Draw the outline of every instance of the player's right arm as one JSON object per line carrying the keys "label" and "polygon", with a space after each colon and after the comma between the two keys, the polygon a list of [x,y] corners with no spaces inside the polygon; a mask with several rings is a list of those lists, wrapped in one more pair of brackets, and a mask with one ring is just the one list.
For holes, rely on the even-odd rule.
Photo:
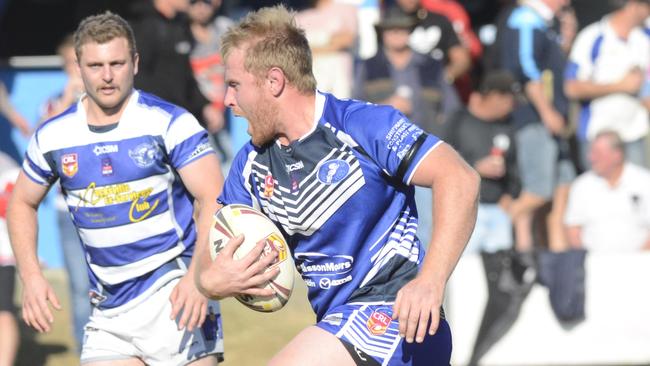
{"label": "player's right arm", "polygon": [[260,287],[279,274],[279,267],[266,271],[277,256],[275,252],[261,258],[265,243],[261,240],[254,248],[241,259],[234,259],[234,252],[244,243],[244,236],[240,235],[230,239],[212,262],[208,262],[209,255],[198,264],[195,280],[198,288],[205,296],[214,299],[220,299],[243,294],[255,296],[270,296],[274,295],[274,290]]}
{"label": "player's right arm", "polygon": [[52,288],[43,275],[37,256],[37,210],[40,203],[48,192],[48,187],[37,183],[28,178],[24,171],[21,171],[14,188],[7,212],[7,220],[10,239],[23,287],[22,314],[26,324],[40,332],[49,332],[53,317],[49,304],[58,310],[62,309],[60,303]]}
{"label": "player's right arm", "polygon": [[[260,287],[278,274],[278,269],[266,271],[275,258],[276,254],[265,256],[259,260],[264,248],[264,243],[260,242],[246,255],[240,259],[234,259],[234,252],[243,244],[244,236],[236,236],[230,240],[212,261],[208,250],[203,250],[199,253],[195,275],[195,282],[200,291],[208,298],[219,299],[243,294],[255,296],[270,296],[274,294],[273,290]],[[247,190],[245,181],[242,172],[245,168],[252,145],[248,144],[238,152],[234,160],[220,196],[217,201],[217,210],[226,204],[239,203],[254,206],[251,195]]]}

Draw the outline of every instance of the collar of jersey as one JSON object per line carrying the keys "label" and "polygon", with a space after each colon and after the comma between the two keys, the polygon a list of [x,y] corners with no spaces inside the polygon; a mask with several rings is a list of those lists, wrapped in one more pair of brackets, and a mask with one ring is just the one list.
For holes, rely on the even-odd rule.
{"label": "collar of jersey", "polygon": [[[81,121],[85,121],[86,124],[88,124],[88,117],[87,112],[84,107],[83,102],[82,104],[83,99],[87,97],[86,92],[77,100],[77,112],[79,117]],[[129,97],[126,108],[123,110],[119,120],[123,120],[125,115],[130,108],[131,110],[130,106],[134,103],[136,103],[139,97],[139,93],[137,89],[132,89],[132,93]]]}
{"label": "collar of jersey", "polygon": [[[323,114],[325,102],[327,97],[322,93],[316,89],[315,97],[314,114],[314,119],[312,127],[307,133],[302,136],[296,141],[298,142],[302,141],[314,132]],[[283,146],[277,138],[275,142],[279,148]],[[293,140],[290,145],[294,143]]]}

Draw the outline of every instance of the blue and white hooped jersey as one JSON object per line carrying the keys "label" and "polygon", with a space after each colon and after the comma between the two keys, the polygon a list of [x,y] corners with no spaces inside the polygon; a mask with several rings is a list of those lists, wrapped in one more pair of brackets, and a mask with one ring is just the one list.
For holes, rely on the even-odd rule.
{"label": "blue and white hooped jersey", "polygon": [[309,300],[319,320],[330,307],[346,303],[386,301],[393,301],[397,291],[417,273],[424,251],[415,235],[417,228],[417,214],[414,198],[414,188],[408,185],[417,166],[441,141],[437,138],[426,134],[394,108],[353,100],[340,100],[331,95],[317,92],[314,130],[286,147],[274,142],[259,148],[249,143],[240,150],[234,160],[219,201],[223,204],[243,203],[258,208],[282,230],[292,250],[297,267],[309,289]]}
{"label": "blue and white hooped jersey", "polygon": [[59,179],[73,221],[85,250],[92,290],[91,301],[101,309],[117,312],[136,304],[168,281],[184,274],[193,250],[196,234],[193,218],[193,199],[180,180],[177,170],[212,152],[205,131],[193,116],[185,110],[144,92],[134,90],[118,124],[108,129],[91,129],[87,123],[86,112],[80,101],[65,112],[41,125],[30,141],[23,166],[25,174],[38,184],[49,186]]}

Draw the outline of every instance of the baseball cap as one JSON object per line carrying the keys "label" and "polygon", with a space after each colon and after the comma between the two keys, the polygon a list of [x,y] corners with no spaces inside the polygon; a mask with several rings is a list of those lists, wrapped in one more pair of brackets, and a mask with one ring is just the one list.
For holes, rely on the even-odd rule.
{"label": "baseball cap", "polygon": [[393,6],[386,9],[379,21],[379,22],[375,24],[377,31],[382,31],[388,29],[412,29],[417,25],[418,21],[414,16],[406,13],[397,6]]}
{"label": "baseball cap", "polygon": [[516,96],[521,93],[521,87],[520,85],[509,71],[501,70],[494,70],[488,72],[483,78],[478,88],[478,92],[482,94],[487,94],[491,92],[497,92],[503,94],[512,94]]}

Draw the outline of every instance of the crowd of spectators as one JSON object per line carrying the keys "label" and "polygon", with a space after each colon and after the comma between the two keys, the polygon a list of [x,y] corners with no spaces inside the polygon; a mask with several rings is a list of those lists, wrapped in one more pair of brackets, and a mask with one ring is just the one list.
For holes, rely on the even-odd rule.
{"label": "crowd of spectators", "polygon": [[[502,1],[491,26],[478,29],[461,3],[453,0],[396,0],[383,2],[377,9],[379,20],[375,25],[377,53],[370,57],[360,57],[359,13],[356,5],[342,0],[315,0],[298,11],[297,21],[304,29],[313,51],[314,72],[319,89],[336,95],[392,105],[425,130],[452,144],[483,178],[477,226],[466,252],[482,253],[487,276],[493,281],[507,275],[520,303],[536,279],[538,250],[650,250],[650,189],[647,148],[650,101],[650,0],[609,0],[612,11],[593,24],[579,24],[570,0],[540,0]],[[222,101],[225,89],[219,37],[242,12],[232,5],[222,7],[221,0],[155,0],[135,2],[129,18],[138,36],[139,68],[134,85],[189,109],[210,133],[224,161],[233,156],[228,143],[229,131],[247,127],[232,124]],[[56,114],[79,97],[83,87],[74,77],[74,56],[63,42],[59,52],[70,81],[65,89],[48,104],[45,117]],[[421,241],[429,242],[431,223],[431,190],[424,190],[415,196],[422,214],[419,231]],[[0,110],[26,136],[32,128],[7,102],[6,91],[0,83]]]}

